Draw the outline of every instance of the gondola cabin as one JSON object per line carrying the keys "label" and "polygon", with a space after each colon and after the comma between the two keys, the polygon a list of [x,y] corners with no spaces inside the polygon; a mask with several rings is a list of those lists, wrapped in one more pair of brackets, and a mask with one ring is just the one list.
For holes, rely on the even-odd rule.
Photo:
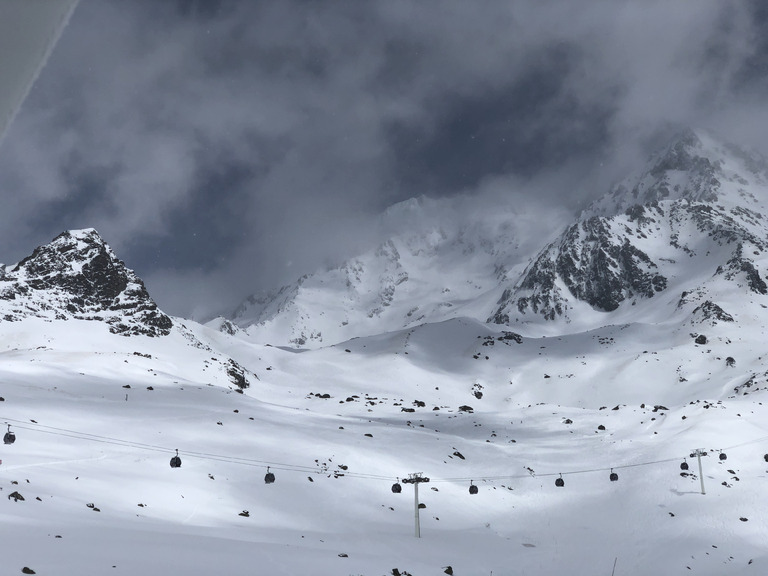
{"label": "gondola cabin", "polygon": [[7,431],[4,436],[4,444],[9,445],[14,443],[16,439],[16,438],[14,433],[10,431],[10,425],[8,425],[8,427]]}

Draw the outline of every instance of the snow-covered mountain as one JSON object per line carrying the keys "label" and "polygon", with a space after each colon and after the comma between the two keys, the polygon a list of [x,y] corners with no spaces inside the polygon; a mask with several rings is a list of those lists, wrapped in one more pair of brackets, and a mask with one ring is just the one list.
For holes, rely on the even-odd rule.
{"label": "snow-covered mountain", "polygon": [[520,278],[508,286],[490,320],[501,324],[530,321],[538,316],[550,320],[562,319],[592,326],[613,322],[606,313],[615,317],[642,317],[648,320],[688,315],[695,309],[710,310],[767,294],[765,249],[768,236],[768,166],[764,161],[733,146],[723,145],[704,133],[686,131],[661,153],[653,157],[639,175],[631,176],[589,207],[561,236],[542,250]]}
{"label": "snow-covered mountain", "polygon": [[421,198],[394,206],[386,216],[411,223],[404,231],[390,237],[377,248],[329,270],[308,274],[276,293],[250,297],[234,314],[232,320],[255,341],[303,348],[327,345],[362,336],[460,317],[509,326],[524,325],[541,333],[562,330],[561,323],[574,324],[567,330],[590,329],[637,319],[658,320],[691,316],[705,320],[730,317],[736,311],[731,303],[767,294],[765,252],[768,235],[768,165],[762,158],[718,141],[704,132],[687,130],[651,158],[646,166],[590,205],[550,244],[527,253],[520,213],[491,204],[478,208],[458,226],[455,218],[435,219],[441,203]]}
{"label": "snow-covered mountain", "polygon": [[[68,232],[3,272],[0,323],[0,417],[16,438],[0,447],[0,515],[7,528],[0,539],[3,568],[9,573],[69,576],[197,574],[382,575],[687,574],[754,576],[768,572],[768,519],[761,504],[768,479],[768,359],[763,341],[768,328],[763,253],[764,174],[756,160],[697,133],[675,142],[660,158],[676,157],[624,184],[643,204],[613,193],[588,209],[561,237],[543,249],[526,244],[521,213],[478,211],[456,224],[428,218],[441,207],[426,198],[395,206],[389,214],[409,223],[380,247],[329,271],[311,274],[276,298],[245,303],[235,323],[220,318],[206,326],[161,313],[143,287],[93,230]],[[422,472],[418,509],[409,479]],[[690,171],[710,163],[716,183]],[[541,313],[558,296],[562,309]],[[509,326],[485,321],[498,312]],[[183,466],[168,466],[178,452]],[[413,538],[417,517],[422,538]]]}
{"label": "snow-covered mountain", "polygon": [[172,326],[172,320],[160,311],[148,293],[142,280],[119,259],[94,229],[64,232],[47,245],[39,247],[29,256],[10,268],[0,265],[0,316],[6,321],[19,321],[29,317],[56,319],[85,319],[102,320],[110,326],[110,331],[117,334],[142,334],[154,336],[168,335]]}
{"label": "snow-covered mountain", "polygon": [[[499,287],[519,273],[524,235],[526,215],[520,211],[474,214],[461,213],[462,207],[449,206],[444,202],[421,197],[392,206],[382,217],[382,227],[401,225],[402,230],[371,250],[330,269],[303,276],[294,284],[281,288],[277,293],[251,296],[235,312],[231,320],[256,341],[302,348],[328,345],[349,339],[462,316],[485,317],[500,293]],[[447,211],[449,216],[443,219],[437,215]]]}
{"label": "snow-covered mountain", "polygon": [[[120,260],[94,229],[65,231],[48,244],[36,248],[30,255],[11,267],[0,266],[0,322],[20,323],[24,332],[29,325],[42,326],[37,320],[43,320],[44,324],[71,321],[78,325],[71,328],[74,333],[100,331],[106,328],[111,334],[136,337],[171,337],[169,347],[194,348],[199,358],[188,367],[191,371],[205,370],[220,384],[246,388],[256,377],[231,358],[215,352],[195,337],[181,318],[175,322],[158,308],[141,279]],[[124,347],[129,348],[136,345],[128,342]],[[9,348],[18,343],[8,342]]]}

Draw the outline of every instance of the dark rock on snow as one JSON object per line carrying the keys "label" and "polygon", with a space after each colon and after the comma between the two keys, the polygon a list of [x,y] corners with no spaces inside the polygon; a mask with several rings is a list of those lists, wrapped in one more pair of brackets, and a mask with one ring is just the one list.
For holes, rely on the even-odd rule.
{"label": "dark rock on snow", "polygon": [[22,260],[10,270],[6,269],[0,277],[0,314],[3,321],[17,321],[29,316],[63,320],[72,319],[105,321],[114,334],[160,336],[169,334],[173,324],[170,318],[160,311],[149,295],[142,280],[119,259],[94,229],[63,232],[49,244],[35,249],[32,254]]}

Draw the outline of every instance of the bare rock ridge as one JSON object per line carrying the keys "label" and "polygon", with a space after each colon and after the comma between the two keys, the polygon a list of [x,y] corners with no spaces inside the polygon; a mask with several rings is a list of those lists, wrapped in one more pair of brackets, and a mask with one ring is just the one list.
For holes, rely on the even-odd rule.
{"label": "bare rock ridge", "polygon": [[105,321],[114,334],[160,336],[169,334],[173,323],[167,315],[160,311],[148,293],[142,280],[119,259],[94,229],[63,232],[49,244],[36,248],[33,253],[9,269],[0,265],[0,321],[16,321],[31,317],[63,320],[74,319]]}

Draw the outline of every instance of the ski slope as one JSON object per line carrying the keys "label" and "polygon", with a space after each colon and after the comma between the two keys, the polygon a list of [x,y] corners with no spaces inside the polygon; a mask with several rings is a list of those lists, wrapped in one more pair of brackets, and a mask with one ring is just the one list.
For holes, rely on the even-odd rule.
{"label": "ski slope", "polygon": [[[767,480],[768,424],[764,405],[765,378],[735,392],[733,388],[765,369],[757,329],[709,328],[707,346],[668,326],[632,324],[558,337],[510,339],[471,319],[457,319],[303,352],[253,344],[178,318],[169,337],[111,335],[103,323],[78,320],[54,321],[33,319],[0,324],[4,345],[0,355],[0,421],[10,423],[17,442],[0,447],[0,518],[6,527],[2,541],[4,574],[20,573],[25,566],[40,574],[76,575],[129,574],[306,574],[329,575],[442,574],[450,566],[453,574],[612,574],[622,575],[669,574],[764,574],[768,568],[765,539],[768,522],[760,504]],[[416,471],[432,480],[420,486],[420,538],[415,538],[413,487],[407,484],[395,495],[390,485]],[[242,394],[228,381],[222,360],[229,355],[257,377]],[[702,460],[706,495],[702,495],[696,460],[688,455],[697,447],[710,451]],[[176,470],[168,465],[177,448],[184,464]],[[682,459],[687,458],[691,475],[681,476]],[[264,484],[268,465],[276,483]],[[470,481],[479,487],[477,496],[468,494]],[[565,487],[554,486],[561,473]],[[20,492],[24,502],[7,497]],[[608,480],[612,468],[620,480]]]}

